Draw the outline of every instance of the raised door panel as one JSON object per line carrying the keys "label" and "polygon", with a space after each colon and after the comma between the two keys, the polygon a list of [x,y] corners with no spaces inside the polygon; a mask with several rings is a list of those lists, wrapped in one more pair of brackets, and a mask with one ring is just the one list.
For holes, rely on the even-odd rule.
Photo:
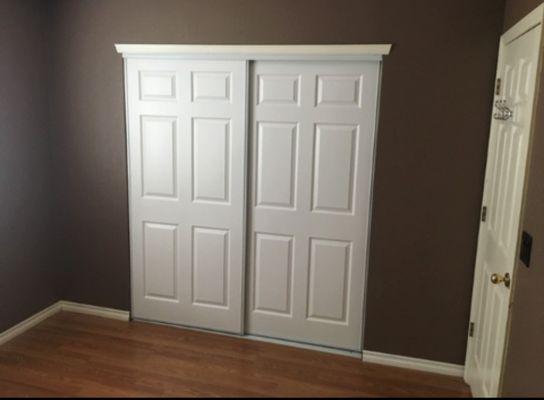
{"label": "raised door panel", "polygon": [[177,289],[176,285],[177,281],[177,226],[171,225],[146,222],[144,226],[143,242],[145,283],[144,284],[146,297],[162,300],[177,300]]}
{"label": "raised door panel", "polygon": [[176,189],[177,160],[176,141],[177,134],[176,117],[157,117],[143,116],[141,120],[142,134],[141,142],[142,150],[142,158],[141,163],[142,167],[143,193],[144,196],[174,197],[178,194]]}
{"label": "raised door panel", "polygon": [[299,105],[300,76],[286,74],[282,75],[274,74],[264,74],[256,77],[258,87],[257,88],[257,92],[258,104],[273,105],[280,105],[295,106]]}
{"label": "raised door panel", "polygon": [[230,121],[227,119],[220,119],[196,118],[193,122],[193,184],[194,200],[199,201],[225,202],[229,202],[230,160]]}
{"label": "raised door panel", "polygon": [[285,236],[273,234],[257,233],[255,240],[255,270],[256,268],[254,287],[255,287],[254,300],[254,309],[259,312],[268,312],[284,314],[291,314],[291,301],[293,257],[293,238],[289,236]]}
{"label": "raised door panel", "polygon": [[330,125],[320,124],[316,126],[315,137],[314,169],[313,178],[313,209],[317,211],[334,212],[352,212],[353,192],[355,177],[356,153],[357,127],[352,125]]}
{"label": "raised door panel", "polygon": [[319,75],[317,78],[317,97],[316,102],[317,106],[344,106],[360,107],[362,102],[361,103],[362,82],[363,80],[361,75]]}
{"label": "raised door panel", "polygon": [[308,311],[308,318],[330,323],[347,323],[348,292],[349,276],[351,261],[350,243],[312,238],[310,241],[310,261]]}
{"label": "raised door panel", "polygon": [[221,307],[228,307],[228,282],[229,260],[229,233],[227,230],[198,227],[194,227],[193,232],[192,266],[193,282],[192,288],[193,290],[193,304],[204,306]]}
{"label": "raised door panel", "polygon": [[140,99],[144,101],[176,101],[176,71],[140,71],[139,89]]}
{"label": "raised door panel", "polygon": [[264,123],[259,123],[257,137],[257,206],[265,206],[289,208],[293,208],[295,203],[296,158],[297,152],[297,125],[292,123]]}
{"label": "raised door panel", "polygon": [[227,72],[192,72],[192,101],[230,101],[231,97],[230,95],[231,91],[231,73]]}

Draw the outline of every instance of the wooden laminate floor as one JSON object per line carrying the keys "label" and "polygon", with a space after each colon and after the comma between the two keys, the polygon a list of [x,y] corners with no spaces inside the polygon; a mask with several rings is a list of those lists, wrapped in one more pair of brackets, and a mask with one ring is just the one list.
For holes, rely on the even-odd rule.
{"label": "wooden laminate floor", "polygon": [[0,347],[0,396],[469,396],[469,390],[461,379],[364,363],[358,359],[267,343],[138,322],[123,322],[85,315],[63,312],[52,317]]}

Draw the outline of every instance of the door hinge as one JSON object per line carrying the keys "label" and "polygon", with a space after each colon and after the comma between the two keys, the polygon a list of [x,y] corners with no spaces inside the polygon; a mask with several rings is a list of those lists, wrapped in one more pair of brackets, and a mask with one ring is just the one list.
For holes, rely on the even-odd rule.
{"label": "door hinge", "polygon": [[500,95],[501,87],[501,78],[497,78],[496,82],[495,91],[495,95]]}
{"label": "door hinge", "polygon": [[469,327],[469,337],[473,337],[474,335],[474,326],[475,326],[474,322],[470,322]]}
{"label": "door hinge", "polygon": [[487,206],[483,206],[481,213],[481,221],[484,222],[486,221],[487,213]]}

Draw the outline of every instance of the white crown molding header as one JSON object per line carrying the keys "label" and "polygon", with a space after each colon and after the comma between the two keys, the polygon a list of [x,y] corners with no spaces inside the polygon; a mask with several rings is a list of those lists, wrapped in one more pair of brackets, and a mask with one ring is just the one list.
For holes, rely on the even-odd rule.
{"label": "white crown molding header", "polygon": [[122,54],[124,58],[145,57],[184,58],[215,59],[262,60],[281,60],[285,59],[294,60],[357,60],[380,59],[391,52],[392,44],[354,44],[332,45],[210,45],[136,44],[116,44],[115,47],[118,53]]}

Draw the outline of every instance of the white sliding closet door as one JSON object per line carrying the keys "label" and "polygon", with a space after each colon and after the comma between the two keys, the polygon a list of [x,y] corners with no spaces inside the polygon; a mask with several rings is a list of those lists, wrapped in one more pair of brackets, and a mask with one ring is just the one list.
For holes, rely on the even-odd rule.
{"label": "white sliding closet door", "polygon": [[361,351],[365,270],[367,249],[376,108],[379,68],[379,62],[263,62],[253,64],[251,96],[252,192],[250,225],[249,294],[247,324],[247,333]]}
{"label": "white sliding closet door", "polygon": [[245,219],[245,205],[247,69],[245,61],[195,61],[134,58],[126,61],[130,182],[133,317],[239,333],[243,331],[242,307]]}

